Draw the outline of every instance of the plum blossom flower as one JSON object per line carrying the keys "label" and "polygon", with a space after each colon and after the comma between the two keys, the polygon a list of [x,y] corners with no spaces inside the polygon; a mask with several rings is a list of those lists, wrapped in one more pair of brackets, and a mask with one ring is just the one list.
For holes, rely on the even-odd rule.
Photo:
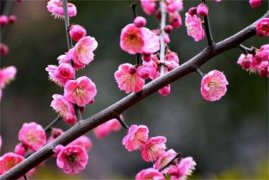
{"label": "plum blossom flower", "polygon": [[178,67],[179,67],[179,58],[176,52],[170,51],[166,53],[165,56],[165,64],[168,69],[168,71],[170,71]]}
{"label": "plum blossom flower", "polygon": [[194,161],[192,157],[187,157],[180,160],[179,164],[173,165],[170,166],[168,170],[168,174],[171,176],[171,180],[186,180],[187,178],[187,176],[191,175],[193,170],[195,169],[196,162]]}
{"label": "plum blossom flower", "polygon": [[48,143],[50,143],[51,142],[64,133],[64,131],[62,129],[58,128],[51,128],[51,130],[50,135],[48,139]]}
{"label": "plum blossom flower", "polygon": [[84,36],[86,37],[81,38],[74,47],[72,51],[72,58],[74,63],[74,67],[77,69],[80,69],[85,67],[85,65],[87,65],[92,62],[94,58],[94,54],[93,51],[97,48],[98,44],[94,37],[88,36]]}
{"label": "plum blossom flower", "polygon": [[269,18],[262,18],[256,25],[256,29],[257,35],[262,36],[269,36]]}
{"label": "plum blossom flower", "polygon": [[69,80],[66,84],[64,88],[64,97],[69,101],[76,104],[81,107],[83,107],[88,104],[94,101],[94,98],[97,93],[96,87],[94,83],[94,82],[91,81],[91,79],[85,76],[82,76],[75,80]]}
{"label": "plum blossom flower", "polygon": [[53,97],[53,101],[51,103],[51,107],[60,115],[67,124],[71,124],[72,125],[76,123],[77,121],[76,115],[75,114],[74,105],[68,101],[66,97],[63,96],[58,94],[55,94],[51,97]]}
{"label": "plum blossom flower", "polygon": [[[172,149],[170,149],[161,155],[153,166],[156,169],[160,169],[166,165],[175,157],[176,157],[177,153]],[[167,171],[167,169],[165,169],[161,172],[166,173]]]}
{"label": "plum blossom flower", "polygon": [[[51,0],[49,1],[48,1],[47,5],[47,9],[55,18],[59,18],[64,19],[64,10],[62,0]],[[76,16],[77,12],[77,9],[75,5],[71,3],[68,3],[67,8],[67,13],[69,17],[71,17]]]}
{"label": "plum blossom flower", "polygon": [[175,13],[169,13],[168,16],[168,20],[170,25],[175,29],[179,28],[182,24],[182,19],[179,13],[177,12],[173,12]]}
{"label": "plum blossom flower", "polygon": [[264,0],[249,0],[249,3],[252,8],[256,8],[262,5],[263,1]]}
{"label": "plum blossom flower", "polygon": [[135,180],[164,180],[166,179],[163,174],[156,169],[152,168],[150,168],[142,170],[136,175]]}
{"label": "plum blossom flower", "polygon": [[0,56],[7,56],[9,53],[9,49],[7,45],[3,43],[0,43]]}
{"label": "plum blossom flower", "polygon": [[221,72],[217,70],[213,70],[203,76],[201,83],[201,89],[200,87],[201,94],[204,99],[208,101],[215,101],[219,100],[222,96],[224,96],[227,90],[228,81],[226,79],[225,75]]}
{"label": "plum blossom flower", "polygon": [[70,29],[69,30],[69,34],[71,38],[75,41],[78,41],[85,36],[86,36],[87,33],[85,28],[83,26],[79,25],[71,25]]}
{"label": "plum blossom flower", "polygon": [[185,24],[187,28],[187,34],[193,38],[194,38],[195,41],[199,41],[203,39],[204,39],[205,35],[204,29],[203,28],[201,19],[196,15],[192,15],[188,12],[184,15],[186,16],[185,19]]}
{"label": "plum blossom flower", "polygon": [[118,85],[119,88],[126,93],[135,92],[135,93],[141,91],[145,83],[145,80],[141,77],[138,75],[137,70],[134,66],[128,63],[124,63],[126,64],[121,64],[118,69],[115,73],[114,76]]}
{"label": "plum blossom flower", "polygon": [[88,152],[92,147],[93,146],[91,141],[90,138],[84,135],[81,136],[70,143],[69,142],[68,146],[73,145],[78,145],[82,147]]}
{"label": "plum blossom flower", "polygon": [[[119,131],[122,127],[118,120],[116,119],[112,119],[96,127],[93,131],[96,137],[100,139],[105,137],[109,135],[111,132],[115,132]],[[123,118],[122,115],[121,118]]]}
{"label": "plum blossom flower", "polygon": [[153,32],[147,28],[143,27],[138,28],[135,24],[128,24],[122,29],[120,37],[120,45],[122,49],[130,54],[143,53],[147,53],[149,54],[154,53],[159,50],[159,37]]}
{"label": "plum blossom flower", "polygon": [[148,135],[149,131],[147,126],[143,125],[131,125],[129,129],[128,130],[128,134],[123,138],[122,143],[129,152],[132,151],[139,149],[145,144],[148,138]]}
{"label": "plum blossom flower", "polygon": [[15,78],[16,72],[17,72],[16,67],[12,66],[10,66],[0,69],[0,88],[4,88],[6,84],[7,84]]}
{"label": "plum blossom flower", "polygon": [[52,65],[48,65],[48,68],[47,66],[46,71],[48,71],[50,80],[54,81],[54,82],[60,86],[64,86],[67,81],[70,80],[74,79],[75,75],[75,71],[73,67],[69,64],[67,63],[63,63],[58,66]]}
{"label": "plum blossom flower", "polygon": [[156,10],[156,6],[157,0],[140,0],[141,4],[141,6],[144,12],[148,15],[152,15]]}
{"label": "plum blossom flower", "polygon": [[8,22],[8,17],[5,15],[0,15],[0,26],[6,26],[7,25],[9,21]]}
{"label": "plum blossom flower", "polygon": [[144,27],[145,26],[147,22],[145,18],[141,16],[137,16],[134,20],[134,25],[135,23],[136,27],[141,28],[139,27]]}
{"label": "plum blossom flower", "polygon": [[201,16],[207,16],[208,14],[208,8],[206,4],[202,3],[198,5],[197,8],[197,14]]}
{"label": "plum blossom flower", "polygon": [[158,93],[163,96],[167,96],[170,95],[171,91],[171,84],[169,84],[167,85],[162,88],[158,90]]}
{"label": "plum blossom flower", "polygon": [[71,175],[77,174],[84,170],[88,162],[88,156],[86,150],[82,146],[76,145],[69,145],[65,147],[63,147],[61,148],[59,153],[57,155],[57,166],[64,171],[64,173]]}
{"label": "plum blossom flower", "polygon": [[181,0],[165,0],[164,2],[164,6],[165,10],[169,13],[173,13],[177,11],[181,11],[183,8],[183,1]]}
{"label": "plum blossom flower", "polygon": [[21,142],[32,151],[36,151],[43,147],[45,145],[46,141],[46,135],[45,131],[42,126],[34,122],[29,122],[31,123],[24,123],[22,127],[19,132],[18,137]]}
{"label": "plum blossom flower", "polygon": [[165,142],[166,144],[166,138],[162,136],[155,136],[157,137],[153,137],[149,138],[142,148],[141,151],[141,155],[143,159],[147,162],[153,162],[157,160],[165,151],[166,147]]}
{"label": "plum blossom flower", "polygon": [[24,147],[26,146],[21,143],[20,143],[16,145],[14,151],[14,153],[22,156],[25,156],[27,149],[28,148]]}
{"label": "plum blossom flower", "polygon": [[13,167],[20,163],[24,160],[24,157],[20,155],[10,152],[7,153],[0,157],[0,175],[4,174],[6,172],[12,168]]}
{"label": "plum blossom flower", "polygon": [[242,68],[246,70],[250,70],[252,72],[256,71],[255,70],[255,69],[252,65],[253,59],[253,55],[251,54],[241,54],[239,58],[238,59],[237,64],[241,65]]}

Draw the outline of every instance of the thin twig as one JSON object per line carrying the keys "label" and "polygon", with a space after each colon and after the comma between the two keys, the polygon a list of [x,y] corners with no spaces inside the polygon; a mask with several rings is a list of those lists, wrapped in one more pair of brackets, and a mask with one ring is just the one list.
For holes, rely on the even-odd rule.
{"label": "thin twig", "polygon": [[240,44],[239,47],[243,52],[247,54],[247,53],[254,54],[256,53],[256,49],[253,47],[249,48],[245,46],[242,44]]}
{"label": "thin twig", "polygon": [[196,72],[202,77],[204,76],[204,73],[198,68],[196,68]]}
{"label": "thin twig", "polygon": [[[256,35],[256,31],[255,26],[260,19],[254,23],[248,26],[244,29],[239,32],[216,44],[214,48],[207,48],[203,50],[192,58],[177,68],[154,80],[147,84],[140,93],[132,93],[103,110],[92,116],[88,118],[83,121],[80,121],[63,134],[55,139],[55,140],[47,144],[42,148],[4,174],[0,176],[0,179],[15,179],[20,177],[39,164],[48,158],[53,154],[53,148],[59,144],[66,145],[82,135],[93,129],[99,125],[115,117],[114,114],[120,114],[152,94],[157,91],[162,87],[175,81],[195,71],[196,67],[199,67],[207,62],[214,57],[224,52],[236,47],[241,43],[245,41],[251,37]],[[269,11],[263,16],[264,17],[269,17]]]}
{"label": "thin twig", "polygon": [[56,124],[60,119],[61,121],[61,117],[59,116],[58,116],[48,124],[44,129],[47,133],[51,128],[52,126]]}

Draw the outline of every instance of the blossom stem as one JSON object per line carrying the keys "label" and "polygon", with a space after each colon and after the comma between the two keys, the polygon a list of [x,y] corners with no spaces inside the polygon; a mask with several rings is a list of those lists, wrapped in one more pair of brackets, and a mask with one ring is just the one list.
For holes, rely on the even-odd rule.
{"label": "blossom stem", "polygon": [[160,172],[167,168],[168,167],[173,164],[176,159],[180,159],[182,155],[180,154],[182,153],[177,153],[177,155],[165,165],[161,168],[159,170]]}
{"label": "blossom stem", "polygon": [[253,47],[249,48],[245,46],[242,44],[240,44],[239,47],[244,53],[248,53],[255,54],[256,49]]}
{"label": "blossom stem", "polygon": [[165,34],[164,30],[166,22],[166,13],[164,8],[164,4],[163,0],[161,0],[160,3],[161,14],[160,31],[161,31],[160,38],[160,72],[161,76],[164,75],[165,72],[164,71],[165,65],[164,67],[165,62],[164,58],[165,54],[165,47],[164,38]]}
{"label": "blossom stem", "polygon": [[[210,47],[211,47],[215,45],[215,43],[211,32],[211,28],[208,15],[204,16],[204,25],[207,38],[209,48]],[[202,3],[206,4],[206,1],[204,0],[202,0]]]}
{"label": "blossom stem", "polygon": [[25,175],[23,175],[24,179],[24,180],[28,180],[27,176]]}
{"label": "blossom stem", "polygon": [[76,116],[78,120],[82,120],[82,117],[81,112],[79,106],[75,105],[75,110]]}
{"label": "blossom stem", "polygon": [[52,126],[56,124],[61,118],[62,117],[58,116],[53,120],[52,120],[50,124],[47,125],[44,129],[46,132],[50,131]]}
{"label": "blossom stem", "polygon": [[116,117],[116,118],[122,126],[123,128],[128,129],[129,129],[129,127],[127,123],[119,116]]}
{"label": "blossom stem", "polygon": [[198,68],[196,68],[196,72],[202,77],[204,76],[204,73]]}

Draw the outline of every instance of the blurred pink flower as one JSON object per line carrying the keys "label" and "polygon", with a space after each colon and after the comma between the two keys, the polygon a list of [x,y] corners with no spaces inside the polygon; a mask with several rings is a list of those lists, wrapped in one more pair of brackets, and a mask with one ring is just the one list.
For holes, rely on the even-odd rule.
{"label": "blurred pink flower", "polygon": [[0,69],[0,89],[4,88],[5,86],[6,85],[12,80],[14,79],[17,72],[16,67],[12,66],[10,66]]}
{"label": "blurred pink flower", "polygon": [[[93,131],[96,137],[100,139],[105,137],[109,135],[111,132],[115,132],[119,131],[122,127],[120,123],[119,123],[117,119],[112,119],[96,127]],[[122,115],[121,118],[123,118]]]}
{"label": "blurred pink flower", "polygon": [[[173,149],[170,149],[161,155],[153,166],[156,169],[160,169],[169,163],[177,154]],[[161,172],[166,173],[167,171],[167,169],[165,169]]]}
{"label": "blurred pink flower", "polygon": [[205,35],[205,34],[202,24],[202,20],[196,15],[192,15],[187,12],[185,15],[186,16],[185,19],[185,23],[187,30],[187,34],[193,38],[194,38],[195,41],[199,41],[203,39],[204,39]]}
{"label": "blurred pink flower", "polygon": [[24,147],[26,146],[21,143],[20,143],[16,145],[14,151],[14,153],[22,156],[25,156],[27,149],[28,148]]}
{"label": "blurred pink flower", "polygon": [[262,5],[263,1],[264,0],[249,0],[249,3],[252,8],[256,8]]}
{"label": "blurred pink flower", "polygon": [[269,36],[269,18],[262,18],[256,25],[256,29],[257,35],[262,36]]}
{"label": "blurred pink flower", "polygon": [[70,143],[69,142],[68,146],[73,145],[78,145],[82,147],[87,151],[89,151],[92,147],[93,146],[91,141],[90,138],[84,135],[81,136]]}
{"label": "blurred pink flower", "polygon": [[[47,5],[47,9],[55,18],[59,18],[64,19],[64,10],[62,0],[51,0],[49,1],[48,1]],[[70,3],[68,3],[67,8],[67,13],[69,17],[71,17],[76,16],[77,12],[76,6],[74,4]]]}
{"label": "blurred pink flower", "polygon": [[87,33],[85,28],[83,26],[79,25],[71,25],[70,29],[69,30],[69,34],[71,38],[75,41],[78,41],[85,36],[86,36]]}
{"label": "blurred pink flower", "polygon": [[83,107],[88,104],[94,101],[94,98],[97,93],[97,90],[95,85],[94,82],[91,81],[91,79],[85,76],[82,76],[75,80],[68,80],[64,88],[64,96],[68,101],[76,104],[81,107]]}
{"label": "blurred pink flower", "polygon": [[0,43],[0,56],[7,56],[9,53],[9,48],[6,44],[2,43]]}
{"label": "blurred pink flower", "polygon": [[182,24],[182,19],[179,13],[177,12],[173,12],[175,13],[169,13],[168,15],[168,19],[169,23],[174,29],[179,28]]}
{"label": "blurred pink flower", "polygon": [[177,11],[181,11],[183,8],[183,1],[181,0],[164,0],[164,6],[165,10],[169,13],[173,13]]}
{"label": "blurred pink flower", "polygon": [[166,179],[163,174],[156,169],[152,168],[150,168],[142,170],[136,175],[135,180],[164,180]]}
{"label": "blurred pink flower", "polygon": [[51,128],[51,130],[50,135],[48,139],[48,143],[50,143],[51,142],[64,133],[64,131],[62,129],[58,128]]}
{"label": "blurred pink flower", "polygon": [[147,15],[151,15],[155,12],[156,4],[158,0],[140,0],[141,4],[141,6],[143,10]]}
{"label": "blurred pink flower", "polygon": [[20,163],[24,160],[24,157],[20,155],[10,152],[6,153],[2,156],[0,158],[0,175],[4,174],[6,172],[12,168],[13,167]]}
{"label": "blurred pink flower", "polygon": [[171,84],[169,84],[167,85],[162,88],[158,90],[158,93],[163,96],[167,96],[170,95],[171,91]]}
{"label": "blurred pink flower", "polygon": [[215,101],[219,100],[222,96],[224,96],[227,90],[228,81],[226,79],[225,75],[221,72],[217,70],[213,70],[211,71],[205,75],[203,77],[201,81],[201,89],[200,87],[201,94],[204,99],[208,101]]}

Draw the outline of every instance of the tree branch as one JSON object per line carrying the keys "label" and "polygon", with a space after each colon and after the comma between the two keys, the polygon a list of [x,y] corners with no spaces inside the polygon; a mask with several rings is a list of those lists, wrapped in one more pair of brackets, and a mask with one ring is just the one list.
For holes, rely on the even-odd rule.
{"label": "tree branch", "polygon": [[[256,31],[255,26],[256,22],[250,25],[244,29],[230,37],[218,43],[212,48],[207,47],[202,51],[191,59],[177,68],[167,73],[161,77],[157,79],[152,81],[145,86],[142,91],[138,93],[134,93],[130,94],[109,107],[90,117],[84,120],[79,122],[63,134],[57,138],[52,142],[46,145],[41,149],[30,156],[21,163],[17,165],[0,177],[0,179],[16,179],[20,177],[27,172],[48,158],[53,154],[53,148],[59,144],[66,145],[80,136],[91,130],[101,124],[113,118],[116,114],[120,114],[124,111],[133,106],[148,96],[152,94],[161,88],[170,83],[171,83],[196,70],[196,68],[201,66],[212,58],[230,49],[237,47],[239,44],[253,36],[256,35]],[[269,17],[269,11],[263,16],[264,17]]]}

